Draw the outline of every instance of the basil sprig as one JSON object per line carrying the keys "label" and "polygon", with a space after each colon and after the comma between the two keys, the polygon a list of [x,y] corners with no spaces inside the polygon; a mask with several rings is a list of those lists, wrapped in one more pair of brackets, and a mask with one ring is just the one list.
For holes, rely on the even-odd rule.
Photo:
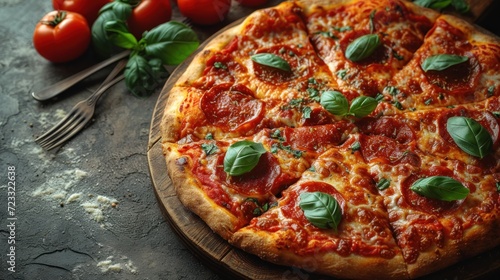
{"label": "basil sprig", "polygon": [[466,198],[470,191],[465,187],[458,181],[450,177],[444,176],[434,176],[430,177],[422,178],[413,183],[410,189],[420,195],[433,199],[448,201],[460,200]]}
{"label": "basil sprig", "polygon": [[288,72],[292,72],[291,67],[288,62],[279,56],[269,53],[257,53],[259,54],[252,55],[251,58],[256,63],[274,68],[282,70]]}
{"label": "basil sprig", "polygon": [[464,0],[415,0],[414,3],[420,6],[429,8],[439,10],[443,9],[451,5],[452,6],[460,13],[464,13],[468,12],[470,8],[466,1]]}
{"label": "basil sprig", "polygon": [[421,65],[421,68],[426,72],[430,70],[441,71],[446,69],[450,67],[467,61],[469,57],[465,56],[446,54],[437,54],[439,55],[434,55],[426,58]]}
{"label": "basil sprig", "polygon": [[332,229],[337,230],[342,218],[342,212],[341,208],[339,204],[335,198],[329,194],[322,192],[305,192],[300,195],[300,200],[299,205],[308,221],[315,226],[319,228],[326,229]]}
{"label": "basil sprig", "polygon": [[224,167],[224,171],[231,176],[238,176],[246,173],[250,171],[257,165],[262,154],[266,153],[266,150],[261,143],[257,143],[247,140],[242,140],[231,145],[226,152],[223,163]]}
{"label": "basil sprig", "polygon": [[359,118],[364,117],[370,114],[376,107],[378,103],[374,98],[365,96],[361,96],[354,98],[350,106],[348,101],[345,96],[341,93],[336,91],[326,91],[322,93],[320,100],[320,104],[329,112],[335,115],[342,116],[351,115]]}
{"label": "basil sprig", "polygon": [[471,155],[482,158],[492,151],[493,142],[492,138],[488,131],[479,123],[473,119],[460,116],[452,117],[447,120],[447,130],[454,141],[463,151]]}
{"label": "basil sprig", "polygon": [[368,34],[360,37],[356,39],[347,46],[345,53],[345,57],[350,60],[354,62],[360,61],[368,57],[375,51],[377,47],[381,45],[380,37],[376,34]]}

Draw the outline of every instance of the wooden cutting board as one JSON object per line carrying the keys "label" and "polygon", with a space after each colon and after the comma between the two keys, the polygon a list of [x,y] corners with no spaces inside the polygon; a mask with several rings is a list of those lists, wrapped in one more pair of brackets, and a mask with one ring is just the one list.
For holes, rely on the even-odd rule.
{"label": "wooden cutting board", "polygon": [[[165,104],[170,90],[191,62],[195,53],[183,63],[177,67],[166,83],[159,97],[153,113],[148,144],[148,162],[154,190],[161,208],[167,221],[191,251],[207,265],[222,276],[229,279],[327,279],[327,277],[312,274],[297,268],[276,265],[262,260],[256,257],[230,245],[216,234],[197,216],[183,206],[179,200],[166,171],[167,169],[161,146],[160,124]],[[486,276],[498,275],[500,271],[500,247],[473,258],[469,259],[428,276],[424,279],[480,279]],[[471,22],[477,19],[494,0],[485,1],[471,0],[470,3],[478,3],[471,5],[471,12],[466,19]],[[200,46],[199,50],[203,49],[204,45],[220,33],[242,21],[240,20],[221,30]]]}

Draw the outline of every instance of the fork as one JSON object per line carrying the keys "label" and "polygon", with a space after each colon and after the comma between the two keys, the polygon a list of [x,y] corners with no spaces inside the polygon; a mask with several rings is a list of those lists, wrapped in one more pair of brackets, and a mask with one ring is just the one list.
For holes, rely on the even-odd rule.
{"label": "fork", "polygon": [[42,135],[36,138],[35,140],[43,149],[50,150],[64,143],[85,127],[85,126],[92,118],[94,114],[97,102],[104,92],[112,86],[123,79],[124,79],[124,75],[117,76],[125,67],[128,59],[121,59],[96,91],[86,99],[81,101],[74,106],[68,114],[68,115],[52,128]]}

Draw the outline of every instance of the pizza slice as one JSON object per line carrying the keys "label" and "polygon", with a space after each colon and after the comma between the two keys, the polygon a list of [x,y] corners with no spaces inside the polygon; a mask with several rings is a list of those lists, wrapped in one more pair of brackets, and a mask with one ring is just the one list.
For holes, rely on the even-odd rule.
{"label": "pizza slice", "polygon": [[384,94],[387,100],[391,101],[397,108],[413,110],[451,106],[482,101],[500,94],[500,78],[498,74],[498,66],[500,62],[500,42],[498,38],[478,32],[478,28],[458,18],[442,15],[437,19],[433,28],[428,34],[423,44],[415,53],[412,59],[400,72],[395,75],[389,84],[384,90]]}
{"label": "pizza slice", "polygon": [[395,1],[391,0],[377,1],[366,1],[353,0],[349,1],[315,1],[316,5],[311,5],[306,1],[302,1],[306,11],[306,19],[308,31],[312,41],[319,55],[329,67],[340,90],[349,100],[359,95],[365,95],[374,97],[386,87],[387,81],[405,65],[412,58],[413,54],[421,45],[426,34],[432,27],[434,21],[438,14],[434,11],[420,8],[407,1]]}
{"label": "pizza slice", "polygon": [[198,215],[217,233],[226,239],[230,238],[233,232],[245,225],[254,217],[267,210],[276,200],[281,191],[298,180],[304,171],[308,169],[319,153],[331,147],[341,144],[354,127],[350,124],[340,125],[329,125],[313,127],[271,129],[264,129],[251,137],[216,140],[210,137],[197,141],[182,143],[163,143],[169,174],[179,198],[184,205]]}
{"label": "pizza slice", "polygon": [[401,279],[408,278],[402,253],[393,237],[391,228],[382,197],[378,195],[375,182],[367,167],[356,148],[357,136],[355,134],[341,146],[329,149],[316,160],[310,169],[303,174],[299,181],[284,191],[277,204],[262,215],[251,220],[249,225],[238,230],[230,240],[232,244],[264,259],[275,263],[299,267],[312,272],[343,278],[354,279]]}
{"label": "pizza slice", "polygon": [[485,173],[481,168],[465,164],[457,160],[446,160],[426,155],[420,155],[421,164],[417,166],[405,164],[393,164],[370,163],[369,173],[373,175],[380,186],[380,193],[384,198],[384,202],[396,240],[402,251],[403,256],[408,268],[409,275],[414,278],[436,271],[462,260],[499,245],[500,226],[498,219],[500,215],[498,185],[498,174]]}

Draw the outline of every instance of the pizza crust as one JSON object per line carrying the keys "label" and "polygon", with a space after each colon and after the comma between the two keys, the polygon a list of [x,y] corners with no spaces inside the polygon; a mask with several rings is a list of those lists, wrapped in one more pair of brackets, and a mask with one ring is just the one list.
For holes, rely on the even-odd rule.
{"label": "pizza crust", "polygon": [[189,166],[188,159],[177,153],[174,144],[168,144],[163,144],[164,151],[166,151],[166,161],[168,172],[179,199],[182,203],[186,207],[201,218],[213,231],[225,239],[229,239],[232,235],[238,223],[238,219],[227,210],[213,202],[203,191],[200,187],[198,182],[184,166]]}
{"label": "pizza crust", "polygon": [[306,256],[300,256],[288,250],[278,243],[286,242],[287,229],[271,233],[264,231],[257,231],[250,228],[243,228],[236,232],[230,240],[230,243],[265,260],[279,264],[298,267],[314,273],[318,273],[338,277],[350,279],[409,279],[408,275],[406,271],[406,266],[400,254],[391,259],[385,259],[378,257],[366,257],[352,254],[348,256],[341,256],[334,253],[316,253]]}

